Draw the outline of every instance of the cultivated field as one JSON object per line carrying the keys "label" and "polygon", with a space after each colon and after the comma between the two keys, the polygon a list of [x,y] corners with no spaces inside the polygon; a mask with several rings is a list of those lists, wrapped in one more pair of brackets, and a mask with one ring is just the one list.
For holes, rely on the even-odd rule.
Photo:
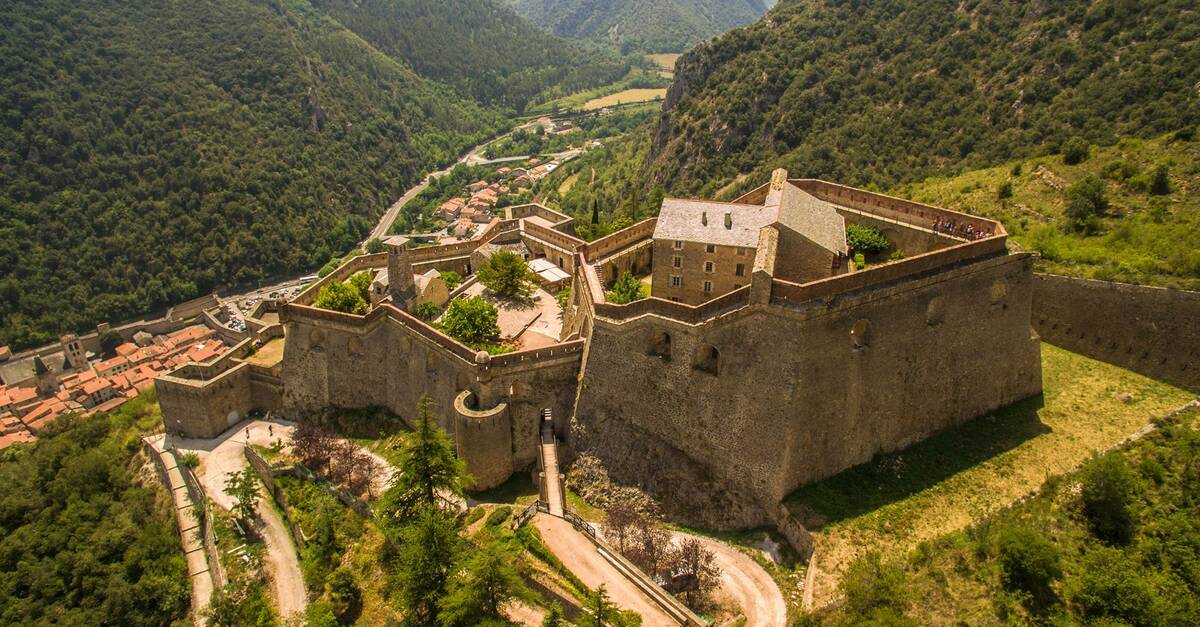
{"label": "cultivated field", "polygon": [[665,97],[667,88],[633,88],[589,100],[583,106],[583,110],[593,110],[616,105],[657,100]]}

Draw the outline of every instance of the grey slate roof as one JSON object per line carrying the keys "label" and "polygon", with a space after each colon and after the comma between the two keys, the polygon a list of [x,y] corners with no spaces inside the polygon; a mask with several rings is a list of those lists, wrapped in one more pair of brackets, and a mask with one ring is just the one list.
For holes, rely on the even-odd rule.
{"label": "grey slate roof", "polygon": [[[774,208],[757,205],[726,203],[711,201],[668,198],[664,199],[654,233],[654,239],[676,240],[753,248],[757,245],[761,228],[774,222],[776,215]],[[725,226],[725,213],[731,214],[731,229]],[[707,214],[707,225],[703,218]]]}
{"label": "grey slate roof", "polygon": [[814,196],[790,183],[783,188],[778,211],[778,223],[789,228],[818,245],[833,252],[848,253],[844,219],[836,210],[835,206]]}

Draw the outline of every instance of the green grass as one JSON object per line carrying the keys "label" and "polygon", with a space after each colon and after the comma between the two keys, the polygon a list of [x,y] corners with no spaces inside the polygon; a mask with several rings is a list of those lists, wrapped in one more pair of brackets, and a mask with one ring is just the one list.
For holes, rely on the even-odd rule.
{"label": "green grass", "polygon": [[[1200,184],[1200,142],[1166,136],[1151,140],[1125,140],[1112,147],[1092,148],[1090,158],[1076,165],[1066,165],[1060,155],[1026,160],[946,178],[931,179],[895,190],[895,194],[914,200],[1001,220],[1016,245],[1041,253],[1038,269],[1060,274],[1186,289],[1200,289]],[[1125,180],[1112,176],[1104,181],[1110,205],[1095,234],[1076,233],[1067,228],[1064,216],[1065,186],[1091,175],[1101,177],[1118,162],[1141,174]],[[1161,163],[1169,168],[1173,193],[1158,197],[1140,189],[1137,181]],[[999,199],[998,190],[1006,181],[1012,184],[1012,198]]]}
{"label": "green grass", "polygon": [[530,472],[516,472],[501,485],[471,495],[472,499],[481,503],[494,504],[504,504],[524,507],[538,498],[539,491],[538,486],[533,482]]}
{"label": "green grass", "polygon": [[[1145,597],[1124,609],[1132,615],[1120,617],[1135,624],[1196,624],[1200,614],[1200,569],[1196,558],[1200,540],[1200,505],[1194,495],[1200,475],[1195,469],[1200,440],[1195,432],[1200,412],[1192,410],[1159,425],[1160,429],[1109,454],[1124,459],[1133,470],[1135,535],[1128,544],[1104,545],[1089,529],[1080,498],[1081,473],[1076,472],[1047,481],[1034,497],[1006,508],[964,530],[953,532],[922,544],[906,554],[893,556],[893,564],[902,571],[906,613],[924,624],[1077,624],[1100,617],[1085,607],[1082,594],[1088,577],[1106,576],[1141,587]],[[1025,528],[1049,542],[1060,561],[1062,577],[1035,595],[1004,585],[998,540],[1003,529]],[[1112,549],[1119,560],[1104,572],[1087,564],[1096,556]],[[824,622],[838,622],[847,618],[840,609],[818,616]],[[1117,597],[1105,594],[1110,603]]]}
{"label": "green grass", "polygon": [[[1186,404],[1194,395],[1168,385],[1043,343],[1043,398],[1025,401],[947,431],[897,453],[886,455],[795,491],[785,502],[816,532],[819,598],[833,594],[839,574],[853,557],[872,547],[892,556],[903,554],[919,543],[965,527],[1037,488],[1049,477],[1066,472],[1098,450],[1109,448],[1156,418]],[[1133,397],[1126,403],[1119,398],[1123,393]]]}

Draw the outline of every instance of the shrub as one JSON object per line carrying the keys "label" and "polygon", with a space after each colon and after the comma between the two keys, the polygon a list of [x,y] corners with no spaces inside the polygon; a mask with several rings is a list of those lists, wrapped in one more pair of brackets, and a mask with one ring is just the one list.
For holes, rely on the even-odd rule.
{"label": "shrub", "polygon": [[890,564],[884,564],[879,553],[873,550],[851,563],[841,583],[841,589],[846,598],[846,608],[852,616],[863,617],[871,616],[880,611],[902,614],[908,605],[905,588],[905,577],[902,569]]}
{"label": "shrub", "polygon": [[860,252],[856,252],[853,257],[853,261],[856,269],[861,270],[866,267],[866,261],[864,255]]}
{"label": "shrub", "polygon": [[185,452],[179,458],[179,463],[187,468],[194,469],[199,466],[199,456],[194,452]]}
{"label": "shrub", "polygon": [[571,292],[570,287],[565,287],[558,292],[555,297],[557,304],[561,311],[565,313],[570,304]]}
{"label": "shrub", "polygon": [[448,291],[452,291],[464,282],[464,277],[456,271],[445,271],[439,273],[439,277],[445,284]]}
{"label": "shrub", "polygon": [[346,313],[359,314],[365,313],[367,309],[367,302],[355,287],[340,281],[333,281],[321,288],[315,301],[315,306],[325,309]]}
{"label": "shrub", "polygon": [[1001,200],[1011,198],[1013,195],[1013,186],[1011,180],[1006,180],[999,185],[997,192],[997,198]]}
{"label": "shrub", "polygon": [[430,322],[436,319],[441,313],[441,308],[433,302],[421,302],[414,307],[413,314],[423,321]]}
{"label": "shrub", "polygon": [[511,514],[511,506],[501,506],[492,511],[487,517],[485,524],[488,526],[496,526],[502,524],[510,518]]}
{"label": "shrub", "polygon": [[998,541],[999,559],[1003,582],[1007,588],[1025,591],[1036,595],[1048,590],[1051,583],[1062,576],[1059,553],[1054,545],[1035,532],[1024,528],[1012,527],[1001,530]]}
{"label": "shrub", "polygon": [[1135,528],[1133,501],[1137,489],[1135,476],[1123,456],[1109,454],[1092,460],[1085,467],[1083,474],[1082,496],[1083,510],[1092,531],[1099,539],[1114,543],[1126,543],[1131,539]]}
{"label": "shrub", "polygon": [[484,508],[476,506],[470,510],[465,519],[465,524],[468,525],[472,524],[484,516],[485,512]]}
{"label": "shrub", "polygon": [[1076,230],[1084,230],[1094,225],[1094,219],[1101,215],[1108,205],[1104,181],[1094,176],[1088,176],[1068,187],[1066,194],[1067,198],[1066,214],[1072,227]]}
{"label": "shrub", "polygon": [[867,255],[876,254],[885,250],[891,245],[879,229],[871,226],[852,224],[846,227],[847,244],[855,251]]}
{"label": "shrub", "polygon": [[498,316],[496,308],[479,296],[468,298],[456,298],[450,302],[442,318],[440,326],[446,333],[464,343],[476,347],[492,342],[499,337]]}
{"label": "shrub", "polygon": [[646,298],[649,292],[649,288],[643,283],[635,278],[630,271],[624,271],[614,284],[612,289],[606,293],[606,299],[610,302],[618,304],[625,304]]}
{"label": "shrub", "polygon": [[1086,558],[1084,571],[1073,599],[1088,622],[1095,622],[1099,619],[1110,619],[1133,625],[1153,625],[1155,600],[1152,589],[1133,562],[1119,550],[1102,547],[1090,551]]}
{"label": "shrub", "polygon": [[529,297],[533,290],[533,282],[536,278],[522,257],[514,253],[502,250],[493,254],[482,264],[477,273],[478,279],[493,293],[503,297],[515,299],[524,299]]}
{"label": "shrub", "polygon": [[1010,174],[1015,177],[1017,176],[1021,176],[1023,171],[1022,164],[1018,162],[1011,168]]}
{"label": "shrub", "polygon": [[1122,182],[1126,181],[1138,175],[1140,171],[1136,165],[1123,160],[1115,160],[1108,163],[1102,168],[1101,175],[1103,178],[1115,181]]}
{"label": "shrub", "polygon": [[1075,165],[1086,161],[1090,155],[1090,146],[1086,141],[1079,137],[1073,137],[1065,143],[1063,150],[1063,157],[1064,163],[1071,165]]}
{"label": "shrub", "polygon": [[1172,141],[1192,141],[1196,135],[1196,126],[1188,126],[1176,131],[1172,136]]}
{"label": "shrub", "polygon": [[385,252],[387,248],[380,238],[376,237],[377,238],[372,238],[366,243],[365,249],[368,254],[375,254]]}
{"label": "shrub", "polygon": [[1159,165],[1153,171],[1150,178],[1149,187],[1149,192],[1154,195],[1166,195],[1171,193],[1172,188],[1169,176],[1169,171],[1166,165]]}

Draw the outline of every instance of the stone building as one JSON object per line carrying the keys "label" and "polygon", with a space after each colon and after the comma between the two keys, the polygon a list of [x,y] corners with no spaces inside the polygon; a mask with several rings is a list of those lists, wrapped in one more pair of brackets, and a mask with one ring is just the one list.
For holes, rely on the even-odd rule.
{"label": "stone building", "polygon": [[[253,407],[296,417],[340,407],[379,406],[410,419],[421,395],[431,395],[439,422],[453,437],[479,489],[495,486],[536,461],[540,412],[549,408],[568,455],[589,454],[607,466],[610,476],[656,495],[671,516],[696,524],[729,529],[773,523],[803,550],[807,534],[781,504],[791,490],[1041,391],[1039,345],[1031,326],[1031,256],[1007,251],[1004,228],[993,221],[815,180],[790,180],[779,170],[769,183],[730,203],[669,199],[660,216],[588,243],[573,236],[570,218],[537,205],[514,206],[471,241],[416,249],[391,241],[385,253],[356,257],[279,308],[285,335],[281,359],[273,369],[254,368],[230,357],[224,366],[163,378],[173,391],[159,390],[168,431],[217,433]],[[496,356],[474,351],[416,318],[408,311],[418,295],[417,277],[451,269],[469,278],[488,251],[511,247],[568,275],[571,291],[556,344]],[[364,316],[328,311],[312,305],[321,286],[367,269],[390,276],[387,292]],[[879,227],[904,259],[856,270],[847,266],[845,228],[852,223]],[[652,297],[622,305],[606,302],[605,291],[623,271],[653,275]],[[948,223],[970,228],[966,231],[940,228]]]}

